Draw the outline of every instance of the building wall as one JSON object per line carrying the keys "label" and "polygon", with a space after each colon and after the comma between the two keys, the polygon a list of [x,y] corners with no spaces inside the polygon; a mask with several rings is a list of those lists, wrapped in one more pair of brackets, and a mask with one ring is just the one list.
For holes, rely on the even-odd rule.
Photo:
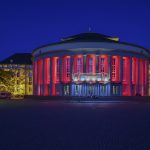
{"label": "building wall", "polygon": [[8,91],[12,93],[12,95],[16,96],[17,95],[32,95],[33,93],[33,84],[32,65],[23,65],[17,64],[19,65],[15,64],[0,64],[0,68],[4,70],[5,71],[9,71],[13,72],[14,75],[13,76],[11,79],[7,79],[10,80],[10,85],[2,85],[2,84],[1,82],[1,87],[5,87],[0,89],[2,91]]}
{"label": "building wall", "polygon": [[148,80],[149,86],[149,97],[150,95],[150,63],[149,66],[149,82]]}
{"label": "building wall", "polygon": [[34,59],[34,95],[54,95],[52,96],[61,95],[84,96],[98,95],[96,96],[112,96],[110,95],[118,96],[116,95],[131,96],[140,95],[144,96],[148,95],[148,62],[147,58],[142,57],[138,57],[127,55],[121,55],[97,54],[89,53],[85,55],[81,54],[73,55],[56,56],[39,58]]}

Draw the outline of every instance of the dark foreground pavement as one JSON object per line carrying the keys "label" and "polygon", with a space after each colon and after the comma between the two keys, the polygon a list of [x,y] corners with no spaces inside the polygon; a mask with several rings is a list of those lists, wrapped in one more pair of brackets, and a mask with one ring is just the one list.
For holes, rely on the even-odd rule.
{"label": "dark foreground pavement", "polygon": [[76,103],[78,102],[71,103],[60,101],[37,101],[15,101],[13,102],[0,100],[0,150],[150,150],[150,103],[128,102],[116,102],[84,103]]}

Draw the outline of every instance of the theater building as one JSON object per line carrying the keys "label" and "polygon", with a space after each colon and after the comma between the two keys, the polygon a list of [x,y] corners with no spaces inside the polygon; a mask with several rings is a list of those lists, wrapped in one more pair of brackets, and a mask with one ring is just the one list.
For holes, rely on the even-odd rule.
{"label": "theater building", "polygon": [[82,33],[77,35],[64,38],[59,42],[46,45],[40,47],[33,50],[33,76],[34,80],[33,87],[34,95],[45,96],[50,96],[48,95],[56,96],[60,95],[61,96],[137,96],[135,95],[147,96],[149,91],[148,80],[148,69],[150,54],[148,50],[143,47],[123,42],[120,42],[119,38],[107,36],[101,34],[89,32],[90,33]]}

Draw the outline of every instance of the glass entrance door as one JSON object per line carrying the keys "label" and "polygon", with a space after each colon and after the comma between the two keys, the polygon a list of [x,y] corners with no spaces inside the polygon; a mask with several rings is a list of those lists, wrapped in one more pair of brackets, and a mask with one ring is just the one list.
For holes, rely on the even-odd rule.
{"label": "glass entrance door", "polygon": [[64,96],[69,96],[70,92],[70,86],[68,85],[64,85]]}
{"label": "glass entrance door", "polygon": [[94,96],[94,84],[89,84],[88,86],[88,90],[87,93],[88,91],[88,96]]}
{"label": "glass entrance door", "polygon": [[106,85],[101,85],[100,88],[100,96],[106,96]]}
{"label": "glass entrance door", "polygon": [[78,96],[82,96],[82,85],[75,85],[75,95]]}

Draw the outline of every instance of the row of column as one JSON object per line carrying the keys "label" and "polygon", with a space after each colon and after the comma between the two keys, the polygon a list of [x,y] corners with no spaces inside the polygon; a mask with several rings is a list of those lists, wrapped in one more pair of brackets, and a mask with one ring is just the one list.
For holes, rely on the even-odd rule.
{"label": "row of column", "polygon": [[127,56],[128,57],[124,56],[123,57],[119,56],[99,55],[92,54],[90,55],[80,55],[72,56],[56,57],[46,58],[34,61],[33,67],[34,69],[34,95],[62,95],[63,90],[62,88],[62,84],[68,84],[72,83],[72,74],[75,73],[108,73],[110,77],[110,81],[112,85],[113,83],[117,84],[121,84],[121,87],[122,95],[127,96],[139,94],[143,96],[148,94],[148,60],[146,60],[139,58]]}

